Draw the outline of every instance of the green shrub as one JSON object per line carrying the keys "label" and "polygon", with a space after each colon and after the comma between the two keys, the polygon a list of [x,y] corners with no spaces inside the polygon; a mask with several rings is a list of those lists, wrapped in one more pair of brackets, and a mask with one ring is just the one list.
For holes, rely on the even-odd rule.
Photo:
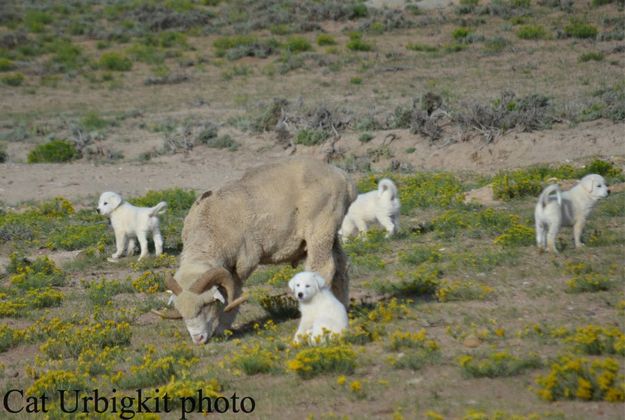
{"label": "green shrub", "polygon": [[22,73],[16,72],[17,73],[13,73],[2,76],[0,79],[1,82],[6,85],[15,87],[21,85],[25,79],[24,75]]}
{"label": "green shrub", "polygon": [[86,114],[82,117],[80,122],[83,129],[90,131],[102,129],[110,125],[109,121],[103,118],[95,111],[91,111]]}
{"label": "green shrub", "polygon": [[464,355],[459,358],[459,363],[465,376],[477,378],[484,377],[492,378],[514,376],[520,374],[529,369],[541,368],[543,364],[539,356],[532,356],[524,358],[520,358],[505,352],[497,352],[488,355],[475,357],[470,355]]}
{"label": "green shrub", "polygon": [[360,18],[367,17],[369,13],[368,12],[367,6],[364,4],[360,3],[353,6],[353,10],[352,8],[354,18]]}
{"label": "green shrub", "polygon": [[327,46],[336,45],[336,41],[334,37],[331,35],[322,33],[317,36],[316,41],[319,46]]}
{"label": "green shrub", "polygon": [[565,26],[564,31],[567,36],[576,38],[585,39],[592,39],[596,38],[598,31],[596,27],[588,23],[583,22],[576,20],[571,20],[569,24]]}
{"label": "green shrub", "polygon": [[376,137],[372,134],[367,132],[361,134],[358,139],[360,143],[367,143],[371,141],[371,140]]}
{"label": "green shrub", "polygon": [[460,27],[453,30],[452,35],[453,38],[458,41],[463,40],[469,36],[472,32],[469,28],[464,27]]}
{"label": "green shrub", "polygon": [[262,297],[259,301],[260,306],[270,315],[272,319],[283,319],[298,318],[300,315],[297,302],[291,295],[286,294],[272,296],[268,295]]}
{"label": "green shrub", "polygon": [[10,283],[20,289],[33,289],[57,286],[63,286],[66,280],[65,275],[47,256],[37,258],[33,263],[23,258],[19,254],[13,253],[10,257],[10,262],[7,271],[16,274],[11,275],[9,279]]}
{"label": "green shrub", "polygon": [[99,67],[106,70],[113,71],[128,71],[132,69],[132,61],[126,56],[122,54],[115,52],[106,52],[101,55],[99,62]]}
{"label": "green shrub", "polygon": [[519,38],[529,40],[547,39],[549,37],[549,33],[547,31],[542,25],[536,24],[528,24],[522,26],[517,29],[516,33]]}
{"label": "green shrub", "polygon": [[324,142],[330,136],[325,130],[317,129],[301,129],[297,134],[295,141],[296,144],[300,144],[308,146],[318,145]]}
{"label": "green shrub", "polygon": [[495,242],[493,243],[505,246],[528,246],[534,244],[535,237],[534,228],[519,223],[515,223],[507,229],[493,241]]}
{"label": "green shrub", "polygon": [[231,151],[235,151],[239,148],[240,144],[233,139],[230,135],[226,134],[221,136],[211,138],[203,142],[207,147],[212,148],[223,149],[227,149]]}
{"label": "green shrub", "polygon": [[0,327],[0,353],[8,350],[13,347],[17,346],[21,341],[21,336],[18,331],[13,329],[6,325],[2,324]]}
{"label": "green shrub", "polygon": [[415,269],[407,273],[402,271],[396,273],[401,280],[397,282],[389,282],[387,279],[374,283],[374,288],[377,292],[384,293],[389,293],[395,296],[413,296],[434,295],[440,286],[440,279],[443,273],[437,268],[432,265],[426,264],[422,264]]}
{"label": "green shrub", "polygon": [[293,36],[289,37],[284,47],[288,51],[294,53],[306,52],[312,49],[310,42],[305,37],[299,36]]}
{"label": "green shrub", "polygon": [[14,62],[7,58],[0,58],[0,72],[10,71],[11,70],[15,69],[15,67]]}
{"label": "green shrub", "polygon": [[157,191],[149,191],[144,195],[130,200],[134,205],[144,207],[152,207],[162,201],[167,202],[167,211],[173,213],[186,213],[195,201],[196,195],[194,191],[177,188],[176,188]]}
{"label": "green shrub", "polygon": [[258,43],[258,39],[256,37],[249,35],[237,35],[233,36],[226,36],[216,39],[213,43],[214,48],[216,49],[216,55],[223,58],[228,50],[244,46],[248,47]]}
{"label": "green shrub", "polygon": [[579,62],[598,61],[602,61],[605,57],[604,53],[602,52],[588,52],[579,56],[578,60]]}
{"label": "green shrub", "polygon": [[53,21],[52,16],[45,11],[31,9],[27,10],[23,18],[24,24],[30,31],[36,33],[41,32],[45,29],[45,25],[49,24]]}
{"label": "green shrub", "polygon": [[48,249],[55,250],[59,249],[68,250],[76,250],[83,249],[89,246],[94,246],[100,243],[107,244],[109,237],[108,227],[103,224],[94,224],[90,221],[85,223],[73,224],[65,224],[56,228],[50,232],[48,239],[45,245]]}
{"label": "green shrub", "polygon": [[65,72],[78,69],[84,64],[84,58],[82,52],[82,48],[79,46],[74,44],[70,41],[59,39],[53,42],[49,47],[50,52],[54,53],[49,64],[48,65],[51,71],[58,72]]}
{"label": "green shrub", "polygon": [[414,43],[407,43],[406,48],[413,51],[424,52],[434,52],[438,51],[438,47],[432,46],[426,44]]}
{"label": "green shrub", "polygon": [[353,51],[367,52],[373,50],[373,45],[367,42],[362,39],[362,34],[357,32],[350,33],[350,41],[346,44],[347,48]]}
{"label": "green shrub", "polygon": [[73,143],[63,140],[53,140],[37,146],[28,153],[28,163],[57,163],[70,161],[79,158],[80,154]]}

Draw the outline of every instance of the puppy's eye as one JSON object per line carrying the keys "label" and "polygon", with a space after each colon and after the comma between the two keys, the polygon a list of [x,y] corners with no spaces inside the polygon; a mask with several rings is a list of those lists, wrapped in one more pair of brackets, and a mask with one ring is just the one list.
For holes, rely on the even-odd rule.
{"label": "puppy's eye", "polygon": [[309,285],[304,286],[307,288],[308,288],[311,286]]}
{"label": "puppy's eye", "polygon": [[105,202],[104,201],[103,205],[107,205],[109,203]]}

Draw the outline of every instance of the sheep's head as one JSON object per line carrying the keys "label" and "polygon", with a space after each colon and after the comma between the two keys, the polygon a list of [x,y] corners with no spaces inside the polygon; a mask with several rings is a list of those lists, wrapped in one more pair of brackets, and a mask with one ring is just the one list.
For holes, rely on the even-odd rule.
{"label": "sheep's head", "polygon": [[[220,321],[224,313],[233,310],[245,300],[244,298],[235,299],[235,285],[231,274],[223,268],[214,268],[204,273],[187,289],[182,289],[178,283],[173,277],[168,277],[166,285],[176,296],[173,304],[183,319],[192,339],[195,344],[203,344],[213,335],[220,325]],[[227,300],[220,291],[220,287],[226,292]]]}

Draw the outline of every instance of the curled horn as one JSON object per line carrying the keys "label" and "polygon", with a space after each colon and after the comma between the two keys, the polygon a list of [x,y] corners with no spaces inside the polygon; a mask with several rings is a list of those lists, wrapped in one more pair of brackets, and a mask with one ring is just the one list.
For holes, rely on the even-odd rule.
{"label": "curled horn", "polygon": [[227,301],[232,303],[227,306],[235,303],[235,289],[234,280],[231,274],[225,268],[219,267],[221,268],[214,268],[209,270],[196,280],[194,284],[188,290],[199,295],[211,287],[219,285],[225,288],[227,295]]}
{"label": "curled horn", "polygon": [[153,309],[150,311],[164,319],[181,319],[182,317],[180,313],[177,310],[173,309],[169,309],[164,311],[160,311]]}
{"label": "curled horn", "polygon": [[173,275],[169,274],[166,279],[166,287],[173,292],[176,296],[180,294],[182,292],[182,288],[180,286],[174,278]]}
{"label": "curled horn", "polygon": [[244,295],[239,297],[228,304],[224,309],[225,312],[228,312],[234,309],[246,301],[247,301],[248,297]]}

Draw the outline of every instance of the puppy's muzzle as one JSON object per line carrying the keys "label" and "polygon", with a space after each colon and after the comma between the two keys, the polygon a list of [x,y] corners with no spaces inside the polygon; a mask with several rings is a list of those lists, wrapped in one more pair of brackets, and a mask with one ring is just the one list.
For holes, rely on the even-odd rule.
{"label": "puppy's muzzle", "polygon": [[96,208],[96,211],[99,215],[100,213],[100,209],[98,208]]}
{"label": "puppy's muzzle", "polygon": [[303,298],[303,294],[304,293],[300,292],[297,294],[298,298],[301,298],[299,299]]}

